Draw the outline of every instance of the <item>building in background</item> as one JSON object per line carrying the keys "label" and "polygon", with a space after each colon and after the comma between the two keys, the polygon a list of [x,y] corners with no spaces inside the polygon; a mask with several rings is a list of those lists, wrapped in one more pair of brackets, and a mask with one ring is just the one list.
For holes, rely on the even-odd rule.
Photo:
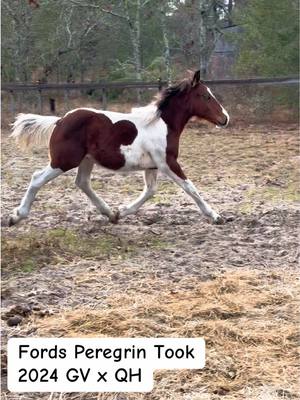
{"label": "building in background", "polygon": [[238,53],[237,47],[234,42],[234,37],[237,35],[242,33],[243,29],[241,26],[235,25],[222,28],[223,33],[217,41],[209,63],[208,72],[208,79],[225,79],[234,78],[235,74],[234,70],[234,66],[237,59]]}

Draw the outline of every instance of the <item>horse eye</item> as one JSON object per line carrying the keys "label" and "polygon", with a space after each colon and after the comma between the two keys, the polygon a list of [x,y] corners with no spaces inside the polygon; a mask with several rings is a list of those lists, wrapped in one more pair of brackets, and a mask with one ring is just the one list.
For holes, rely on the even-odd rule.
{"label": "horse eye", "polygon": [[203,98],[208,101],[209,99],[210,101],[211,97],[210,95],[205,93],[204,95],[203,93]]}

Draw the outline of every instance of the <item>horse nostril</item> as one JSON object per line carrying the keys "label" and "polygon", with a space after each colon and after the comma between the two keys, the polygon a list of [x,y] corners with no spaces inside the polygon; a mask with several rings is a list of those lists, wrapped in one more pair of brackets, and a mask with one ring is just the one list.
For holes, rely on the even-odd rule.
{"label": "horse nostril", "polygon": [[224,119],[222,123],[219,124],[222,126],[226,126],[228,122],[228,119],[226,115],[225,118],[225,122]]}

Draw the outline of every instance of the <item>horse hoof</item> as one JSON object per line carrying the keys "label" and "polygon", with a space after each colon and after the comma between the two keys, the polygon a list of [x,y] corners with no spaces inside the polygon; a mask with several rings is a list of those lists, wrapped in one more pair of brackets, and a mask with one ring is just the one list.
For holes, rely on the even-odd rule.
{"label": "horse hoof", "polygon": [[215,218],[214,217],[213,224],[217,225],[221,225],[225,224],[226,220],[222,217],[219,215]]}
{"label": "horse hoof", "polygon": [[13,216],[11,216],[8,218],[7,225],[8,227],[12,227],[13,226],[16,224],[16,221],[15,221]]}
{"label": "horse hoof", "polygon": [[109,221],[114,224],[117,224],[120,217],[120,212],[118,211],[116,211],[113,215],[109,217]]}

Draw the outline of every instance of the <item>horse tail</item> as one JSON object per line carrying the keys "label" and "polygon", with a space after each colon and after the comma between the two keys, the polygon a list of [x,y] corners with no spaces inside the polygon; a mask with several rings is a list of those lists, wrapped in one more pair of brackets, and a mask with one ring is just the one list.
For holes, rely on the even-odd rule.
{"label": "horse tail", "polygon": [[31,148],[35,146],[48,146],[51,135],[55,127],[56,123],[60,118],[55,116],[44,116],[33,114],[18,114],[15,121],[12,125],[12,132],[10,136],[14,138],[19,146],[23,149],[27,149]]}

